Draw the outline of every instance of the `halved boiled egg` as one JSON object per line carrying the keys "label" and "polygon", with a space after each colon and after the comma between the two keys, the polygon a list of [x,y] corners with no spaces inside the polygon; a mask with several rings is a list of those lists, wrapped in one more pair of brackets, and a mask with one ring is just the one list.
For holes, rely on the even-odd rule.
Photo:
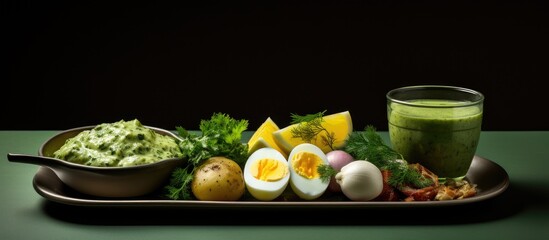
{"label": "halved boiled egg", "polygon": [[329,165],[328,159],[323,151],[315,145],[308,143],[302,143],[293,148],[289,155],[288,161],[290,168],[290,185],[295,194],[301,198],[307,200],[315,199],[321,196],[326,190],[329,184],[329,181],[324,181],[320,178],[320,174],[318,171],[318,167],[324,164]]}
{"label": "halved boiled egg", "polygon": [[253,152],[249,157],[244,168],[244,178],[247,190],[255,199],[266,201],[273,200],[282,194],[288,184],[290,177],[288,162],[284,156],[278,151],[269,147],[264,147]]}

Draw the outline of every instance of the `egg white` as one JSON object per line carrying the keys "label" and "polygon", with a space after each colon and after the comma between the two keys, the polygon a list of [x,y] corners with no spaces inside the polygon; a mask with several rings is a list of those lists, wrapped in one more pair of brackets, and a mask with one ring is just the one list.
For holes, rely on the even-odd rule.
{"label": "egg white", "polygon": [[253,176],[250,169],[256,161],[267,158],[276,160],[280,163],[289,168],[288,162],[284,156],[278,151],[272,148],[268,147],[264,147],[257,150],[250,155],[245,165],[244,170],[244,178],[247,189],[250,194],[255,198],[259,200],[265,201],[269,201],[274,199],[281,195],[287,186],[290,178],[290,173],[286,174],[283,178],[277,181],[263,181],[258,179]]}
{"label": "egg white", "polygon": [[309,179],[302,176],[297,173],[295,169],[293,169],[291,161],[296,153],[303,152],[303,151],[312,153],[320,157],[325,164],[329,165],[328,159],[325,154],[320,148],[315,145],[308,143],[302,143],[293,148],[289,155],[288,160],[290,171],[290,185],[295,194],[299,196],[302,199],[308,200],[312,200],[317,198],[321,196],[326,190],[329,184],[329,181],[323,181],[319,178],[313,179]]}

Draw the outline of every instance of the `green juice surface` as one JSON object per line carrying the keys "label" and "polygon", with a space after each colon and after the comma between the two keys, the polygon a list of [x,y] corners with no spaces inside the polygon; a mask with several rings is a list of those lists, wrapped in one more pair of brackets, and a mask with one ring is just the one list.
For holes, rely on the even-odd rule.
{"label": "green juice surface", "polygon": [[[431,99],[409,100],[417,106],[412,106],[395,103],[390,103],[388,112],[390,140],[394,150],[402,154],[404,159],[411,163],[420,163],[436,174],[441,178],[459,178],[465,176],[474,157],[480,136],[482,117],[482,108],[477,105],[461,107],[431,107],[435,106],[458,106],[464,102]],[[424,107],[417,105],[425,105]]]}

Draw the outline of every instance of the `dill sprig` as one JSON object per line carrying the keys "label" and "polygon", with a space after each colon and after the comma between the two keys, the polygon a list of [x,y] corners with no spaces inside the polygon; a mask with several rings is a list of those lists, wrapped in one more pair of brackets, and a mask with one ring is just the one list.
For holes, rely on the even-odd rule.
{"label": "dill sprig", "polygon": [[175,200],[180,199],[192,199],[191,191],[190,187],[193,179],[194,165],[188,165],[184,168],[180,167],[175,169],[172,174],[169,185],[165,186],[167,192],[166,196],[170,198]]}
{"label": "dill sprig", "polygon": [[401,154],[386,145],[381,137],[373,126],[368,125],[363,132],[353,132],[349,137],[346,143],[345,151],[352,155],[355,159],[362,159],[370,161],[379,168],[383,170],[388,170],[391,174],[388,183],[392,186],[398,188],[405,185],[410,184],[420,188],[426,187],[432,184],[431,180],[425,177],[419,172],[411,168]]}
{"label": "dill sprig", "polygon": [[322,182],[326,182],[330,181],[331,177],[336,175],[339,172],[332,167],[328,164],[322,164],[318,166],[317,170],[320,175],[320,178]]}
{"label": "dill sprig", "polygon": [[[335,136],[335,132],[329,132],[326,128],[322,126],[323,117],[326,110],[315,114],[300,115],[296,114],[291,114],[292,119],[291,124],[297,124],[297,126],[291,129],[292,137],[295,138],[300,138],[306,142],[310,143],[317,140],[315,139],[320,136],[322,143],[327,146],[332,150],[334,150]],[[320,135],[323,131],[325,134]]]}

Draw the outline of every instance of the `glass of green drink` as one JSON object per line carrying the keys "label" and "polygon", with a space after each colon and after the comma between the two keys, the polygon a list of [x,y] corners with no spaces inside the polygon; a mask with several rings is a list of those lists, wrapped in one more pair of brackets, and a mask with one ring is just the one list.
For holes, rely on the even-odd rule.
{"label": "glass of green drink", "polygon": [[387,102],[387,113],[389,129],[390,141],[394,150],[402,154],[403,158],[410,163],[419,163],[433,172],[442,180],[449,178],[460,179],[466,175],[473,160],[480,137],[483,112],[484,95],[477,91],[461,87],[434,85],[424,85],[422,86],[410,86],[393,89],[386,94]]}

